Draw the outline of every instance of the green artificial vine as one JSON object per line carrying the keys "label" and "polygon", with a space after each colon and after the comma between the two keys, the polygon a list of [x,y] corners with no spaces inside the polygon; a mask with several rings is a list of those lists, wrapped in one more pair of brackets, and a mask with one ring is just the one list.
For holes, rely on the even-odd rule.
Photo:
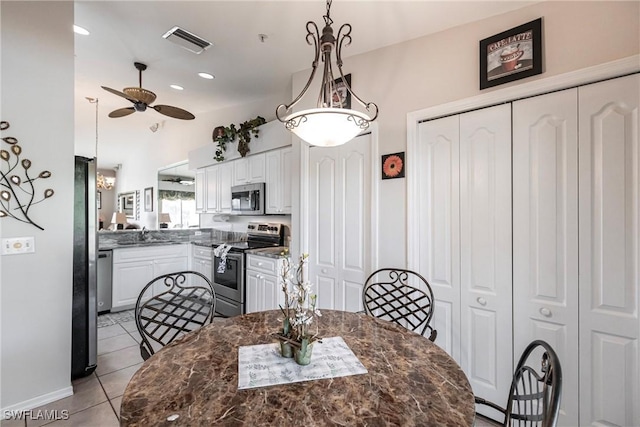
{"label": "green artificial vine", "polygon": [[212,139],[217,145],[214,159],[219,162],[224,160],[224,154],[228,144],[238,139],[238,151],[244,158],[249,151],[249,143],[252,136],[258,139],[259,130],[259,126],[266,123],[265,118],[258,116],[255,118],[241,123],[237,129],[233,123],[227,127],[223,126],[219,126],[214,129]]}

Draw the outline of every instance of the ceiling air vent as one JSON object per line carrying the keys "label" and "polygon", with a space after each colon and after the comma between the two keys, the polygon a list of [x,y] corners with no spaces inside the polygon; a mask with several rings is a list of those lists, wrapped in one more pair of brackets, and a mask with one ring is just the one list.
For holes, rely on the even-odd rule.
{"label": "ceiling air vent", "polygon": [[200,37],[177,26],[171,29],[163,35],[163,37],[194,53],[199,54],[210,47],[212,43],[203,39]]}

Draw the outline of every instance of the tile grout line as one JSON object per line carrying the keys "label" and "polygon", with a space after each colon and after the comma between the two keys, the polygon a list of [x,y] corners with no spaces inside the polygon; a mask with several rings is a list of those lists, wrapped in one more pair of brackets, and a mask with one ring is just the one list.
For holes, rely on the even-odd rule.
{"label": "tile grout line", "polygon": [[[99,376],[96,373],[96,378],[97,378],[101,388],[106,397],[108,402],[118,421],[119,422],[120,420],[119,413],[117,413],[110,397],[106,392],[106,391]],[[116,372],[118,371],[113,371]]]}

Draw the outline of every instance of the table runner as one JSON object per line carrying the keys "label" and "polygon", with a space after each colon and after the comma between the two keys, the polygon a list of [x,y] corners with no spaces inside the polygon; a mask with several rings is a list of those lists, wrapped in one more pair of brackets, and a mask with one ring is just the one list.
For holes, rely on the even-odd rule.
{"label": "table runner", "polygon": [[305,366],[298,365],[292,358],[284,358],[280,356],[280,344],[276,343],[238,347],[238,389],[247,389],[275,385],[354,375],[364,374],[368,372],[341,337],[330,337],[314,343],[313,352],[310,364]]}

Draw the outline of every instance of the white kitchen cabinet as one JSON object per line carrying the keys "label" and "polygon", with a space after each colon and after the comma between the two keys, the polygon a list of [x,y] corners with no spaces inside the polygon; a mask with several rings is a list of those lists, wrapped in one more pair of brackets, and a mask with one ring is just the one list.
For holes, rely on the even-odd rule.
{"label": "white kitchen cabinet", "polygon": [[214,165],[196,171],[195,181],[196,213],[229,213],[231,210],[231,191],[233,168],[232,162],[227,162]]}
{"label": "white kitchen cabinet", "polygon": [[205,213],[206,197],[206,173],[205,169],[197,169],[195,175],[195,205],[196,213]]}
{"label": "white kitchen cabinet", "polygon": [[213,249],[210,247],[205,247],[196,245],[192,245],[191,258],[191,270],[198,272],[204,275],[210,281],[212,281],[212,276],[213,270],[212,263]]}
{"label": "white kitchen cabinet", "polygon": [[254,154],[233,161],[233,177],[232,184],[233,186],[265,182],[265,153],[260,153]]}
{"label": "white kitchen cabinet", "polygon": [[291,146],[279,149],[270,151],[265,154],[266,172],[265,176],[266,188],[265,213],[270,214],[290,214],[292,206],[291,187],[291,183],[293,158],[293,152]]}
{"label": "white kitchen cabinet", "polygon": [[277,309],[284,304],[284,293],[282,290],[282,281],[280,276],[283,260],[280,258],[275,258],[252,254],[248,254],[246,262],[246,312],[249,313],[259,311],[272,310]]}
{"label": "white kitchen cabinet", "polygon": [[[112,301],[112,311],[119,311],[134,307],[140,293],[146,284],[159,275],[181,271],[188,270],[188,244],[175,244],[171,245],[159,245],[131,248],[113,249]],[[165,290],[160,286],[155,285],[153,293],[157,294]]]}

